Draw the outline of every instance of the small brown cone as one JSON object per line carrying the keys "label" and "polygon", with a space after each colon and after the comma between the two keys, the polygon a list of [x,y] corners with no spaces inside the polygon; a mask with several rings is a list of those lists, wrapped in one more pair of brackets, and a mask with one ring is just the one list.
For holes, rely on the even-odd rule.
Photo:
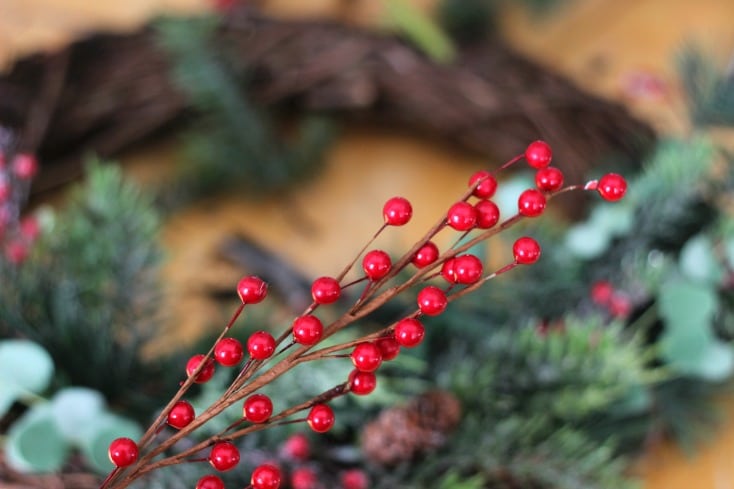
{"label": "small brown cone", "polygon": [[374,463],[387,466],[410,460],[419,454],[440,448],[446,441],[447,436],[456,426],[460,419],[461,407],[459,402],[450,392],[434,390],[413,398],[409,403],[384,410],[375,420],[365,426],[362,433],[362,450],[367,459]]}

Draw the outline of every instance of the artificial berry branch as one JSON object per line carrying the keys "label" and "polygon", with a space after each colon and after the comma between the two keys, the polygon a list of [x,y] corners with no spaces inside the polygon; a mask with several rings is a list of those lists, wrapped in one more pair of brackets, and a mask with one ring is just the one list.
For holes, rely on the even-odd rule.
{"label": "artificial berry branch", "polygon": [[[524,159],[536,171],[535,188],[525,190],[519,197],[517,213],[500,222],[500,211],[492,199],[498,185],[494,172],[483,170],[472,175],[466,191],[411,248],[395,261],[383,250],[368,248],[387,228],[405,225],[411,219],[413,210],[409,200],[394,196],[383,205],[383,223],[364,246],[336,277],[322,276],[312,282],[313,303],[276,338],[264,330],[252,333],[245,348],[239,341],[226,336],[246,307],[263,301],[267,295],[267,285],[257,277],[245,277],[238,283],[237,290],[241,303],[206,354],[194,355],[186,365],[186,379],[140,440],[117,439],[110,446],[110,459],[115,467],[100,489],[123,489],[143,475],[170,465],[191,462],[207,462],[217,471],[231,470],[239,461],[239,453],[232,441],[252,433],[284,424],[305,422],[314,432],[325,433],[336,421],[328,402],[345,394],[366,395],[373,391],[377,382],[375,373],[383,362],[396,358],[401,348],[415,348],[426,335],[422,317],[442,314],[449,303],[475,291],[490,280],[521,265],[529,265],[540,259],[541,247],[532,237],[524,236],[514,241],[512,261],[492,272],[486,274],[481,260],[467,251],[474,246],[510,228],[523,219],[539,217],[552,197],[571,190],[595,190],[607,201],[622,199],[627,185],[621,175],[609,174],[583,185],[563,186],[563,173],[550,165],[553,153],[545,142],[535,141],[522,153],[501,166],[502,170]],[[348,357],[354,366],[344,382],[310,399],[275,412],[272,400],[259,391],[301,363]],[[417,293],[416,308],[391,324],[355,339],[324,347],[318,346],[325,340],[416,286],[422,287]],[[229,386],[219,398],[198,415],[184,397],[194,383],[204,383],[210,379],[217,367],[242,367]],[[173,455],[165,456],[174,445],[238,402],[244,403],[242,417],[217,434]],[[315,312],[338,301],[345,288],[363,284],[364,288],[359,297],[345,313],[325,326]],[[250,489],[277,489],[281,483],[278,467],[265,464],[253,470]],[[447,227],[460,232],[460,238],[442,253],[432,240]],[[217,476],[210,475],[200,479],[197,489],[225,487]],[[178,432],[153,446],[156,436],[166,424]],[[362,276],[347,283],[341,284],[361,261]],[[391,284],[410,265],[417,267],[408,278]],[[431,283],[434,279],[448,282],[444,288]],[[294,417],[307,411],[307,416]]]}

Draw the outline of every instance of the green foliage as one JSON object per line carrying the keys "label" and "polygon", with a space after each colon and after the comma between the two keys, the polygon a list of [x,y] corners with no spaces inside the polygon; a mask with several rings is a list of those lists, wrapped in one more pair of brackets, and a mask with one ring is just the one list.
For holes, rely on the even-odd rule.
{"label": "green foliage", "polygon": [[446,35],[441,28],[419,10],[405,0],[384,0],[389,23],[391,27],[405,36],[419,49],[435,61],[441,63],[447,63],[453,60],[456,54],[452,41]]}
{"label": "green foliage", "polygon": [[165,202],[174,205],[190,197],[200,197],[214,190],[225,188],[236,188],[252,195],[265,195],[313,174],[322,160],[324,152],[332,139],[334,131],[331,123],[323,117],[308,116],[292,130],[276,128],[268,113],[251,102],[243,88],[243,81],[248,75],[234,70],[239,63],[217,48],[216,39],[218,18],[213,17],[163,19],[157,24],[158,41],[168,54],[173,65],[172,72],[173,78],[198,113],[193,126],[184,136],[186,155],[179,182],[170,189],[163,189]]}
{"label": "green foliage", "polygon": [[30,341],[18,339],[0,341],[0,394],[0,419],[4,416],[15,401],[34,397],[44,392],[51,382],[54,370],[53,361],[47,351],[38,345]]}
{"label": "green foliage", "polygon": [[12,337],[25,337],[42,345],[53,357],[57,370],[56,383],[93,387],[114,402],[140,407],[168,394],[174,381],[161,374],[167,370],[159,361],[143,362],[141,348],[159,329],[158,301],[160,297],[159,270],[161,251],[157,242],[159,219],[152,206],[152,199],[132,183],[125,181],[118,167],[95,162],[89,165],[86,183],[72,191],[66,206],[43,232],[29,260],[17,267],[0,262],[0,277],[3,283],[13,283],[14,287],[0,288],[0,334]]}
{"label": "green foliage", "polygon": [[690,116],[693,123],[698,126],[719,125],[734,125],[734,77],[730,71],[724,72],[698,47],[690,45],[684,48],[678,58],[678,70],[688,101]]}

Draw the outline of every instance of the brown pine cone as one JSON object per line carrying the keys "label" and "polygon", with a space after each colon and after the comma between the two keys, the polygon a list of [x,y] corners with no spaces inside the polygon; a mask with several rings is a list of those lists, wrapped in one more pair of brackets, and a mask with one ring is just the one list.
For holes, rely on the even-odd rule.
{"label": "brown pine cone", "polygon": [[384,410],[377,418],[365,426],[362,433],[362,451],[369,461],[382,465],[391,465],[410,460],[419,454],[437,449],[445,443],[447,436],[456,426],[460,420],[461,408],[459,401],[449,392],[436,390],[427,392],[413,399],[409,403]]}

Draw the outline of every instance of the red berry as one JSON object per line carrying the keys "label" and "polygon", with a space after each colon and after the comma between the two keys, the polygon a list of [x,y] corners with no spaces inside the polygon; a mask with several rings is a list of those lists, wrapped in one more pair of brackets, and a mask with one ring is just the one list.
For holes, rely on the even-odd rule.
{"label": "red berry", "polygon": [[628,317],[631,312],[632,308],[631,302],[629,298],[626,294],[617,292],[613,294],[610,300],[609,306],[609,311],[613,317],[618,318],[624,318]]}
{"label": "red berry", "polygon": [[455,258],[450,258],[443,263],[441,271],[441,275],[447,282],[452,283],[457,283],[457,279],[454,268],[455,264]]}
{"label": "red berry", "polygon": [[480,182],[471,194],[482,199],[487,199],[493,196],[497,187],[497,182],[494,176],[489,172],[485,170],[481,170],[474,173],[469,180],[469,187],[473,187],[475,183]]}
{"label": "red berry", "polygon": [[369,480],[365,472],[359,469],[350,469],[342,473],[340,479],[341,485],[341,489],[367,489],[369,485]]}
{"label": "red berry", "polygon": [[29,154],[17,154],[12,161],[12,170],[15,175],[22,180],[30,180],[35,176],[38,170],[38,164],[34,156]]}
{"label": "red berry", "polygon": [[[195,383],[205,383],[211,379],[215,371],[215,366],[213,361],[209,359],[206,364],[199,373],[195,379]],[[186,368],[187,375],[191,376],[206,356],[202,354],[198,354],[191,357],[187,363]]]}
{"label": "red berry", "polygon": [[372,372],[378,369],[382,362],[382,358],[380,350],[374,343],[368,342],[364,342],[355,346],[350,356],[353,364],[359,371],[368,372]]}
{"label": "red berry", "polygon": [[139,453],[138,446],[131,438],[117,438],[110,443],[108,451],[109,460],[117,467],[126,467],[131,465],[137,460]]}
{"label": "red berry", "polygon": [[318,304],[329,304],[338,300],[341,294],[341,288],[339,282],[331,277],[325,276],[316,279],[312,284],[311,291],[314,302]]}
{"label": "red berry", "polygon": [[271,334],[265,331],[256,331],[248,338],[247,345],[248,351],[251,357],[256,360],[264,360],[270,357],[274,353],[276,346],[275,340]]}
{"label": "red berry", "polygon": [[472,284],[477,282],[481,278],[483,271],[483,266],[478,257],[470,254],[466,254],[455,257],[453,269],[456,282],[462,284]]}
{"label": "red berry", "polygon": [[591,298],[593,302],[599,305],[606,305],[610,303],[612,296],[614,292],[614,289],[611,283],[607,281],[600,280],[592,284],[591,291]]}
{"label": "red berry", "polygon": [[429,265],[435,262],[439,255],[439,250],[437,246],[432,242],[428,241],[419,249],[413,257],[411,261],[416,267],[421,268]]}
{"label": "red berry", "polygon": [[447,213],[447,222],[449,226],[458,231],[466,231],[471,229],[475,226],[477,219],[477,212],[472,205],[464,201],[460,201],[451,206]]}
{"label": "red berry", "polygon": [[388,274],[391,268],[392,264],[390,256],[385,252],[381,250],[372,250],[365,255],[362,262],[362,267],[369,280],[376,281],[382,278]]}
{"label": "red berry", "polygon": [[541,248],[537,241],[530,237],[521,237],[516,240],[513,246],[513,252],[516,264],[531,264],[536,262],[539,258],[541,254]]}
{"label": "red berry", "polygon": [[433,286],[427,286],[418,293],[417,302],[421,313],[431,316],[437,315],[443,312],[448,304],[448,303],[445,293],[437,287]]}
{"label": "red berry", "polygon": [[20,225],[20,232],[23,237],[30,241],[34,241],[38,237],[40,233],[40,227],[38,222],[35,216],[28,216],[21,220]]}
{"label": "red berry", "polygon": [[538,169],[546,167],[550,164],[552,157],[552,151],[550,146],[544,141],[539,140],[534,142],[533,142],[526,148],[525,155],[526,160],[531,167]]}
{"label": "red berry", "polygon": [[235,467],[240,462],[240,453],[238,448],[233,443],[226,441],[216,443],[212,448],[208,459],[210,464],[218,471],[228,471]]}
{"label": "red berry", "polygon": [[231,367],[239,364],[244,356],[243,348],[240,342],[234,338],[223,338],[215,344],[214,357],[222,366]]}
{"label": "red berry", "polygon": [[401,346],[408,348],[414,347],[421,343],[425,335],[425,329],[422,323],[418,320],[414,318],[405,318],[399,321],[398,321],[394,328],[394,333],[395,341]]}
{"label": "red berry", "polygon": [[412,216],[412,207],[409,201],[402,197],[393,197],[386,202],[383,207],[383,215],[385,223],[389,225],[398,226],[406,224]]}
{"label": "red berry", "polygon": [[167,424],[177,429],[181,429],[189,425],[195,419],[195,411],[192,405],[188,402],[184,400],[180,400],[174,404],[167,416]]}
{"label": "red berry", "polygon": [[246,276],[240,280],[237,286],[237,292],[243,304],[255,304],[261,302],[267,296],[267,285],[263,280],[256,276]]}
{"label": "red berry", "polygon": [[290,479],[290,485],[292,489],[316,489],[319,487],[317,474],[311,469],[307,467],[297,467],[292,473]]}
{"label": "red berry", "polygon": [[272,402],[268,396],[261,394],[253,394],[244,401],[243,408],[243,417],[253,423],[262,423],[268,420],[272,414],[273,410],[273,406]]}
{"label": "red berry", "polygon": [[1,174],[0,175],[0,203],[7,201],[11,195],[11,186],[8,178]]}
{"label": "red berry", "polygon": [[28,245],[24,242],[20,240],[15,239],[7,243],[5,247],[4,252],[6,259],[11,263],[15,265],[19,265],[24,262],[27,258],[29,254],[29,250]]}
{"label": "red berry", "polygon": [[270,464],[264,464],[255,468],[252,474],[250,483],[253,489],[279,489],[281,482],[281,473],[279,468]]}
{"label": "red berry", "polygon": [[376,375],[372,372],[365,372],[355,369],[350,373],[349,377],[350,391],[357,395],[369,395],[377,386]]}
{"label": "red berry", "polygon": [[195,489],[225,489],[225,485],[222,479],[215,475],[206,475],[201,477],[197,483]]}
{"label": "red berry", "polygon": [[376,345],[380,351],[383,361],[388,361],[396,358],[400,351],[400,344],[392,337],[383,337],[385,338],[380,338],[375,341]]}
{"label": "red berry", "polygon": [[536,187],[540,190],[546,192],[553,192],[559,190],[563,186],[564,178],[562,171],[557,168],[549,166],[549,167],[539,169],[536,173],[535,178]]}
{"label": "red berry", "polygon": [[498,207],[494,202],[487,200],[481,200],[474,205],[477,215],[476,226],[481,229],[490,229],[499,221],[500,215],[500,211]]}
{"label": "red berry", "polygon": [[309,346],[315,344],[321,339],[323,332],[323,324],[318,318],[312,315],[304,315],[295,319],[292,326],[294,341],[300,344]]}
{"label": "red berry", "polygon": [[331,429],[335,422],[335,417],[332,409],[327,404],[317,404],[312,407],[307,417],[307,422],[312,430],[318,433],[325,433]]}
{"label": "red berry", "polygon": [[518,199],[518,208],[521,215],[528,217],[536,217],[542,214],[546,205],[546,198],[543,193],[536,189],[527,189],[521,193]]}
{"label": "red berry", "polygon": [[627,184],[625,179],[620,174],[610,173],[601,177],[598,182],[596,189],[603,198],[608,201],[617,201],[623,198],[627,189]]}
{"label": "red berry", "polygon": [[283,454],[288,458],[300,461],[304,461],[308,459],[310,455],[310,443],[308,437],[302,433],[297,433],[290,436],[284,443],[282,450]]}

